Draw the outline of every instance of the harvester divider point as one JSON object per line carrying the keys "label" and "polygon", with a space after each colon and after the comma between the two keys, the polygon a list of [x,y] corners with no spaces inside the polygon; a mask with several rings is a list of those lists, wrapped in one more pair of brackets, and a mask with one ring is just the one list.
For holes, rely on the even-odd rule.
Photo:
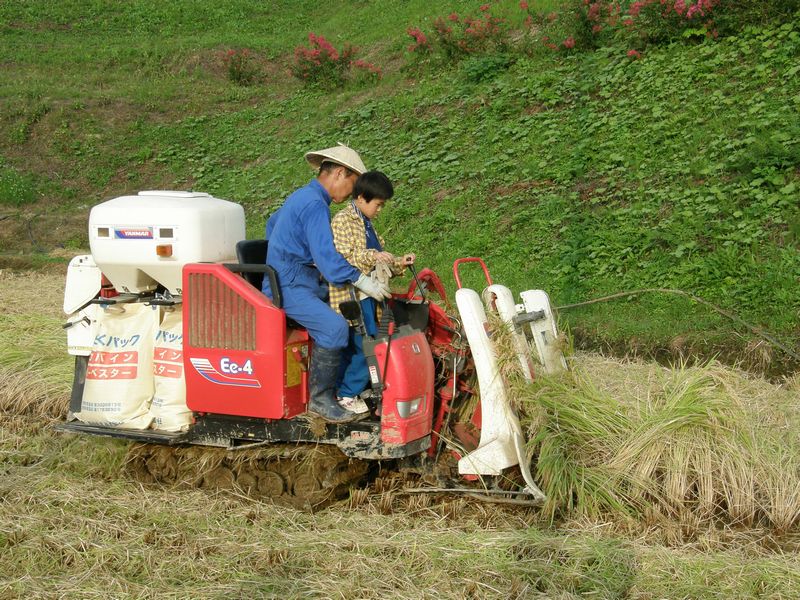
{"label": "harvester divider point", "polygon": [[474,499],[497,504],[508,504],[518,506],[533,507],[531,508],[540,507],[544,504],[545,499],[538,497],[530,499],[508,497],[509,495],[524,496],[530,495],[527,489],[520,491],[486,490],[478,490],[467,488],[407,488],[394,491],[396,494],[433,493],[459,493]]}

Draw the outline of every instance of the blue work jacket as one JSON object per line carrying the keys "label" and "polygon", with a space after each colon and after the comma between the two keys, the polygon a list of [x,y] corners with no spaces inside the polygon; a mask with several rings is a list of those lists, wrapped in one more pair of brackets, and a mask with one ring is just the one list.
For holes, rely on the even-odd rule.
{"label": "blue work jacket", "polygon": [[[307,287],[314,285],[313,279],[321,274],[327,282],[339,285],[356,281],[362,273],[354,267],[335,249],[330,223],[329,208],[332,198],[315,178],[310,183],[291,194],[279,210],[270,217],[266,225],[266,238],[268,242],[267,263],[276,270],[281,288],[296,285]],[[268,279],[266,277],[261,291],[271,296]]]}

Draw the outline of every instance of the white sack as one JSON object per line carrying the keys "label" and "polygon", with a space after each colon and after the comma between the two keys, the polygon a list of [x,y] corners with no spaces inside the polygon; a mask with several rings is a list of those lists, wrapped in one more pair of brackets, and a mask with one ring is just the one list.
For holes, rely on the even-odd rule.
{"label": "white sack", "polygon": [[192,413],[186,406],[186,389],[183,365],[182,311],[180,306],[165,310],[165,315],[155,334],[153,362],[155,389],[155,394],[150,409],[150,413],[154,420],[152,425],[153,429],[176,432],[186,430],[192,421]]}
{"label": "white sack", "polygon": [[152,421],[149,408],[154,392],[153,363],[153,342],[159,310],[138,303],[111,306],[98,314],[97,330],[92,345],[80,411],[75,417],[86,423],[101,424],[129,429],[146,429]]}

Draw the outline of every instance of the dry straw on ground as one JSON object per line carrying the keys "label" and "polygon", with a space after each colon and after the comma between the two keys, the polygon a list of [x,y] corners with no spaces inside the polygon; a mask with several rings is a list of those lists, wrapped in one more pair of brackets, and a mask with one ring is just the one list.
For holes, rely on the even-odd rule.
{"label": "dry straw on ground", "polygon": [[[699,523],[689,537],[679,522],[643,528],[634,508],[618,514],[602,505],[603,519],[580,517],[585,508],[579,501],[568,514],[563,501],[554,507],[563,517],[557,529],[547,528],[535,511],[506,510],[459,497],[402,496],[402,479],[387,473],[343,503],[316,514],[261,502],[236,493],[139,485],[122,472],[128,444],[116,440],[52,433],[48,417],[61,413],[69,386],[71,365],[60,329],[60,274],[35,284],[52,295],[27,304],[17,301],[2,324],[0,344],[4,384],[0,412],[0,598],[220,598],[224,597],[423,598],[697,598],[800,598],[800,535],[755,528],[717,527],[715,523]],[[571,436],[583,444],[555,448],[550,459],[577,461],[565,468],[591,472],[615,446],[601,438],[579,437],[587,432],[626,432],[627,423],[659,423],[644,417],[680,398],[683,390],[727,389],[747,416],[753,404],[762,423],[753,423],[754,436],[768,429],[783,453],[796,456],[797,388],[783,389],[724,370],[710,381],[640,363],[626,363],[588,354],[575,357],[590,384],[584,398],[575,380],[543,382],[518,397],[530,409],[525,423],[533,427],[536,417],[562,441]],[[604,418],[612,406],[619,410],[603,422],[573,428],[558,400]],[[2,297],[13,288],[16,298],[27,280],[23,275],[2,288]],[[759,516],[765,522],[790,519],[792,502],[784,500],[785,516]],[[710,425],[711,439],[738,440]],[[791,498],[791,478],[773,492]],[[710,415],[724,427],[728,422],[721,407]],[[699,415],[685,427],[694,427],[711,417]],[[669,431],[656,428],[662,441],[672,439]],[[235,460],[250,460],[250,450]],[[550,404],[539,397],[550,392]],[[666,383],[676,393],[665,395]]]}
{"label": "dry straw on ground", "polygon": [[0,412],[11,414],[23,414],[47,417],[63,417],[66,413],[73,360],[66,352],[66,336],[61,326],[66,319],[61,307],[64,281],[62,273],[11,272],[0,269],[0,285],[3,289],[2,298],[3,311],[0,317]]}
{"label": "dry straw on ground", "polygon": [[512,387],[514,401],[522,410],[536,456],[536,475],[549,498],[543,512],[551,519],[572,515],[633,520],[645,526],[679,524],[686,532],[699,531],[710,524],[751,527],[767,527],[779,534],[797,530],[800,520],[800,448],[797,433],[800,422],[798,394],[787,386],[778,386],[712,362],[704,366],[667,368],[651,363],[614,360],[587,353],[572,358],[570,372],[558,376],[542,377],[530,385],[521,377],[508,335],[498,323],[495,338],[501,350],[503,375]]}

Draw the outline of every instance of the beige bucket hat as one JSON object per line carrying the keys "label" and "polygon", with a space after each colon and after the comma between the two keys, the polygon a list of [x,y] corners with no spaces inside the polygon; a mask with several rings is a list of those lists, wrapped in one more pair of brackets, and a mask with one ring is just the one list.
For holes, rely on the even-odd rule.
{"label": "beige bucket hat", "polygon": [[343,144],[338,144],[337,146],[316,151],[309,152],[305,154],[305,158],[315,170],[318,170],[324,161],[329,161],[344,166],[359,175],[363,174],[367,169],[359,155],[356,151]]}

